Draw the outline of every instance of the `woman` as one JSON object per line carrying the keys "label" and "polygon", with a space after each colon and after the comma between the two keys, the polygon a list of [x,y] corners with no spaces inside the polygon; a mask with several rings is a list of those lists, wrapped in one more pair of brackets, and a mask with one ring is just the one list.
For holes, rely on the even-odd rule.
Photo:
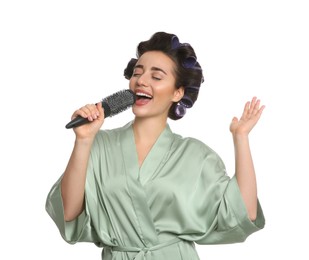
{"label": "woman", "polygon": [[182,44],[175,35],[162,32],[157,32],[147,41],[140,43],[137,48],[137,59],[132,59],[125,70],[125,77],[130,80],[129,87],[136,95],[137,100],[132,108],[135,118],[124,126],[113,130],[100,130],[104,122],[104,112],[100,104],[87,105],[75,111],[72,117],[81,116],[88,119],[91,123],[74,128],[76,139],[70,159],[64,173],[54,185],[48,195],[46,209],[58,227],[63,238],[70,243],[82,241],[92,242],[104,249],[101,256],[103,260],[137,259],[157,260],[168,259],[178,260],[185,259],[199,260],[194,244],[214,244],[243,242],[248,236],[264,227],[264,217],[258,201],[255,172],[250,152],[248,135],[259,119],[264,108],[255,97],[246,103],[241,119],[234,118],[230,126],[235,148],[235,174],[231,179],[226,173],[224,164],[218,155],[204,143],[193,138],[184,138],[172,132],[167,123],[168,117],[174,120],[182,118],[185,114],[186,109],[191,107],[197,99],[199,88],[203,80],[202,69],[197,61],[193,48],[188,44]]}

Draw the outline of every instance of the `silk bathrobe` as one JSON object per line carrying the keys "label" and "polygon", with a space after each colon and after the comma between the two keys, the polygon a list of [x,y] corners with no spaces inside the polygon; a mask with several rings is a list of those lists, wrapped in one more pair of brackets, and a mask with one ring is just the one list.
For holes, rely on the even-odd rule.
{"label": "silk bathrobe", "polygon": [[213,150],[203,143],[193,138],[184,138],[173,133],[168,125],[159,137],[144,161],[141,167],[139,167],[132,125],[132,121],[123,127],[111,130],[100,130],[97,135],[92,148],[87,171],[87,177],[85,187],[85,209],[74,221],[64,222],[64,217],[60,186],[61,178],[55,183],[48,194],[46,202],[46,210],[57,226],[64,240],[69,243],[84,242],[92,242],[103,248],[102,255],[102,260],[195,260],[199,259],[193,243],[204,244],[215,244],[243,242],[249,235],[263,228],[265,223],[263,213],[259,203],[257,218],[253,223],[249,218],[239,190],[235,176],[231,178],[226,174],[225,166],[220,158]]}

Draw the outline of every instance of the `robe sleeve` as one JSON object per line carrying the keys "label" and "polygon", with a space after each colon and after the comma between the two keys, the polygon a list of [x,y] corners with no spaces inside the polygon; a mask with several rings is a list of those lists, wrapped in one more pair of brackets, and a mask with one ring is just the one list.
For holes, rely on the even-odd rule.
{"label": "robe sleeve", "polygon": [[[203,190],[204,198],[201,202],[205,204],[202,205],[204,212],[207,211],[206,217],[202,221],[205,228],[205,233],[197,237],[195,242],[198,244],[226,244],[244,242],[248,236],[264,227],[265,221],[262,209],[258,200],[258,204],[257,217],[255,221],[251,221],[248,216],[247,212],[235,175],[231,179],[226,173],[225,167],[220,157],[214,152],[206,157],[204,165],[201,174],[200,182],[204,184]],[[201,199],[201,190],[197,194]]]}
{"label": "robe sleeve", "polygon": [[77,242],[98,242],[98,237],[93,227],[92,228],[91,220],[89,215],[87,203],[85,203],[85,208],[83,212],[75,219],[69,222],[64,220],[64,214],[62,198],[61,193],[61,183],[62,175],[58,180],[53,186],[48,194],[45,207],[47,212],[54,222],[58,228],[59,232],[65,241],[71,244],[75,244]]}
{"label": "robe sleeve", "polygon": [[[98,211],[99,184],[100,178],[96,177],[100,175],[100,170],[94,165],[98,165],[98,158],[102,157],[102,152],[98,140],[101,136],[97,135],[92,147],[90,157],[88,162],[85,189],[85,207],[82,213],[75,219],[68,222],[64,220],[64,212],[61,191],[61,184],[62,176],[58,179],[49,192],[46,201],[45,209],[58,228],[61,235],[65,241],[71,244],[78,242],[92,242],[99,246],[103,246],[104,242],[109,243],[110,238],[106,231],[106,223],[101,220],[106,220],[105,215]],[[100,225],[97,223],[100,222]]]}

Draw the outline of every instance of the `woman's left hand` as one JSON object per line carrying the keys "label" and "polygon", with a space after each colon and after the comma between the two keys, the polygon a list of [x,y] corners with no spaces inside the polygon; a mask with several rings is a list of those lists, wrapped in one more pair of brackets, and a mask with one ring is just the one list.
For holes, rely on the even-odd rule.
{"label": "woman's left hand", "polygon": [[251,103],[250,101],[246,102],[243,113],[240,119],[236,117],[234,117],[230,125],[230,130],[233,135],[233,136],[242,135],[248,135],[258,121],[265,107],[264,105],[260,107],[260,100],[255,97],[253,97]]}

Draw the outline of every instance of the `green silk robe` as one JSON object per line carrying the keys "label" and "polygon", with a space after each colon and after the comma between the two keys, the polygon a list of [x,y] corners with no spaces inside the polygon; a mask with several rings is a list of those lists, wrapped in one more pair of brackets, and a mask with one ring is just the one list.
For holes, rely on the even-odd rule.
{"label": "green silk robe", "polygon": [[78,242],[91,242],[102,248],[102,260],[195,260],[199,259],[194,244],[218,244],[243,242],[251,234],[263,228],[265,222],[263,213],[259,203],[257,219],[253,222],[248,218],[235,176],[231,178],[226,174],[225,166],[219,156],[205,144],[193,138],[184,138],[173,133],[167,125],[145,159],[141,167],[139,167],[133,132],[132,123],[128,123],[123,127],[111,130],[100,130],[97,135],[92,148],[88,166],[85,188],[85,209],[76,219],[70,222],[65,222],[64,217],[60,186],[61,178],[55,183],[48,194],[46,202],[46,210],[57,226],[64,240],[72,244]]}

